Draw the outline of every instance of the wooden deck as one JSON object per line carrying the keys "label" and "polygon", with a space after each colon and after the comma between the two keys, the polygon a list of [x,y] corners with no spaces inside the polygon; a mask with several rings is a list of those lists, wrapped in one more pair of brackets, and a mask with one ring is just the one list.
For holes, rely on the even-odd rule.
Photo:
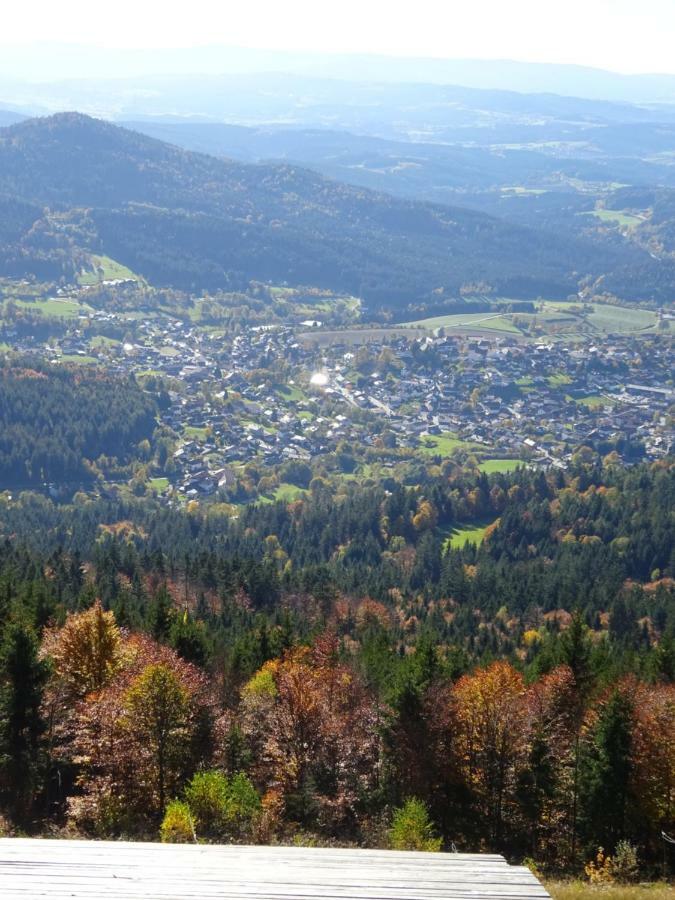
{"label": "wooden deck", "polygon": [[0,839],[0,899],[7,900],[47,897],[107,900],[201,900],[209,897],[224,900],[427,900],[545,900],[550,896],[527,868],[509,866],[502,857],[493,855],[453,854],[250,846],[176,845],[144,843],[17,839]]}

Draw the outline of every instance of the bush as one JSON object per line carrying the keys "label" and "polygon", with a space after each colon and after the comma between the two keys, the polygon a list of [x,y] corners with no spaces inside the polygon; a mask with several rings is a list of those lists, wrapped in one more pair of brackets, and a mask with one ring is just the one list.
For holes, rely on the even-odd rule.
{"label": "bush", "polygon": [[190,811],[194,817],[197,830],[206,834],[217,835],[223,831],[226,819],[228,781],[225,775],[216,771],[196,773],[185,790],[185,798]]}
{"label": "bush", "polygon": [[244,773],[239,773],[230,780],[227,798],[227,814],[226,819],[229,827],[237,836],[244,837],[250,833],[261,811],[261,798],[248,777]]}
{"label": "bush", "polygon": [[585,866],[585,871],[591,884],[611,884],[615,881],[612,871],[612,860],[610,856],[606,856],[604,852],[604,848],[599,847],[595,859],[588,862]]}
{"label": "bush", "polygon": [[167,806],[160,830],[160,838],[163,843],[192,843],[195,839],[195,834],[193,820],[188,804],[178,800],[173,800]]}
{"label": "bush", "polygon": [[629,842],[625,840],[619,842],[616,847],[614,857],[605,855],[603,848],[599,848],[595,861],[590,861],[584,868],[591,884],[612,884],[616,882],[625,883],[636,880],[638,875],[638,868],[637,849]]}
{"label": "bush", "polygon": [[432,824],[430,820],[427,808],[423,801],[416,798],[409,798],[403,806],[395,810],[389,836],[390,842],[393,849],[402,850],[415,850],[439,852],[442,839],[434,837]]}
{"label": "bush", "polygon": [[636,880],[638,875],[638,865],[637,850],[629,841],[623,840],[617,844],[612,862],[612,873],[616,881],[623,883],[631,882]]}
{"label": "bush", "polygon": [[198,831],[212,837],[244,838],[250,835],[261,811],[261,802],[259,794],[247,776],[241,772],[229,779],[223,773],[216,771],[196,773],[185,791],[185,798],[189,809],[194,817]]}

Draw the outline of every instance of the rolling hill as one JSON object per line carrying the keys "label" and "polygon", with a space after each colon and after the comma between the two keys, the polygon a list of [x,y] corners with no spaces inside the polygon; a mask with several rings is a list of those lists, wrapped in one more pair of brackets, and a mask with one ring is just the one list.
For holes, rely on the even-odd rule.
{"label": "rolling hill", "polygon": [[624,271],[627,295],[638,286],[643,295],[656,294],[675,282],[669,263],[660,263],[638,247],[622,244],[615,247],[530,229],[466,209],[416,202],[337,182],[300,167],[284,164],[245,164],[182,150],[141,134],[74,112],[25,121],[0,131],[0,204],[5,220],[0,248],[0,274],[22,274],[53,269],[52,276],[72,277],[85,252],[105,253],[156,284],[194,290],[245,287],[253,280],[321,286],[362,296],[370,306],[401,307],[433,296],[456,296],[463,286],[479,284],[513,297],[564,296],[577,289],[580,279],[601,277],[611,270],[620,283]]}

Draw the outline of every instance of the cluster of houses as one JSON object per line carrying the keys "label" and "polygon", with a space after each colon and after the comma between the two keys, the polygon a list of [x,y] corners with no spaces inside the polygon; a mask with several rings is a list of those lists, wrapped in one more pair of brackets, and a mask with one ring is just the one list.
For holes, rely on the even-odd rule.
{"label": "cluster of houses", "polygon": [[[450,435],[492,457],[522,459],[545,466],[564,467],[578,447],[630,446],[652,460],[668,454],[673,447],[672,416],[674,394],[668,338],[617,337],[596,346],[592,341],[525,343],[506,335],[490,337],[395,332],[370,330],[371,343],[357,348],[348,331],[329,344],[308,340],[302,326],[261,326],[230,335],[165,315],[129,318],[123,313],[96,311],[86,315],[86,326],[76,318],[66,334],[45,343],[6,332],[0,340],[52,360],[93,356],[110,370],[126,376],[154,376],[166,386],[168,399],[161,411],[161,422],[177,436],[175,448],[163,471],[176,491],[187,497],[207,496],[236,486],[239,468],[254,461],[272,472],[291,459],[309,463],[346,441],[371,448],[386,429],[398,448],[415,452],[429,435]],[[119,337],[92,340],[92,330]]]}

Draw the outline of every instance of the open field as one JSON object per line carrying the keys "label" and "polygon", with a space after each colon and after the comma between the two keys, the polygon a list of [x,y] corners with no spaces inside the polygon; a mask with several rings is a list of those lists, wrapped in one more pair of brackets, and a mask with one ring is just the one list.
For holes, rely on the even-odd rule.
{"label": "open field", "polygon": [[96,335],[90,340],[89,344],[92,349],[98,349],[104,347],[120,346],[122,342],[120,340],[102,335]]}
{"label": "open field", "polygon": [[551,881],[544,884],[554,900],[610,900],[675,900],[675,885],[663,883],[628,885],[613,885],[593,886],[581,881],[565,882]]}
{"label": "open field", "polygon": [[607,399],[598,395],[591,395],[576,400],[577,403],[586,406],[591,409],[598,408],[607,404],[611,405]]}
{"label": "open field", "polygon": [[295,384],[291,385],[281,385],[277,384],[274,389],[288,402],[292,402],[294,403],[301,402],[307,399],[307,395],[299,388]]}
{"label": "open field", "polygon": [[529,196],[527,195],[537,196],[548,193],[547,189],[539,188],[530,188],[520,185],[516,186],[505,186],[500,189],[502,194],[522,196]]}
{"label": "open field", "polygon": [[149,488],[157,493],[161,493],[165,491],[168,487],[169,483],[168,478],[164,477],[157,477],[149,480],[148,484]]}
{"label": "open field", "polygon": [[274,499],[277,501],[291,502],[307,494],[307,489],[288,483],[281,483],[274,493]]}
{"label": "open field", "polygon": [[452,329],[457,328],[462,329],[466,327],[472,329],[503,332],[518,334],[518,330],[508,318],[498,313],[490,312],[480,313],[463,313],[438,316],[406,323],[410,327],[418,327],[433,330],[439,328]]}
{"label": "open field", "polygon": [[572,380],[570,376],[566,374],[556,374],[548,377],[547,380],[548,383],[551,388],[560,388],[571,383]]}
{"label": "open field", "polygon": [[633,227],[640,224],[645,220],[642,217],[627,213],[623,211],[619,210],[604,209],[600,208],[586,213],[582,213],[582,215],[593,216],[604,222],[617,224],[622,227]]}
{"label": "open field", "polygon": [[183,430],[183,436],[188,439],[201,441],[205,441],[207,437],[207,430],[205,427],[185,426]]}
{"label": "open field", "polygon": [[559,301],[544,301],[542,305],[544,312],[554,311],[570,315],[587,334],[595,331],[602,334],[623,333],[635,333],[649,329],[649,334],[656,329],[657,321],[657,313],[653,310],[634,307],[627,307],[598,303],[592,304],[592,311],[586,315],[580,315],[572,310],[579,309],[581,305],[577,302]]}
{"label": "open field", "polygon": [[588,316],[588,321],[597,329],[606,333],[623,332],[633,332],[655,327],[656,323],[656,313],[650,310],[613,306],[601,304],[594,304],[593,312]]}
{"label": "open field", "polygon": [[273,492],[267,495],[260,495],[255,502],[259,503],[268,504],[276,502],[282,502],[289,503],[301,498],[308,493],[308,489],[297,486],[283,481]]}
{"label": "open field", "polygon": [[306,344],[313,344],[317,346],[329,346],[335,344],[341,344],[349,346],[354,346],[366,343],[383,341],[404,336],[409,338],[422,337],[427,333],[427,328],[399,326],[395,327],[353,329],[335,330],[330,331],[319,329],[309,332],[303,332],[297,337]]}
{"label": "open field", "polygon": [[91,260],[92,270],[83,270],[78,278],[78,282],[82,285],[93,285],[103,281],[123,279],[137,279],[137,277],[130,269],[107,256],[101,255],[92,255]]}
{"label": "open field", "polygon": [[58,359],[59,362],[66,363],[71,363],[85,365],[89,365],[98,363],[98,360],[92,356],[76,354],[62,354]]}
{"label": "open field", "polygon": [[38,313],[47,317],[58,318],[74,318],[81,314],[92,312],[92,308],[87,304],[81,303],[71,300],[56,298],[49,298],[47,299],[39,299],[34,301],[18,300],[13,300],[16,306]]}
{"label": "open field", "polygon": [[420,450],[426,454],[433,455],[450,456],[456,449],[474,449],[477,445],[465,442],[457,438],[455,434],[451,432],[446,432],[439,435],[431,435],[425,436],[420,439]]}
{"label": "open field", "polygon": [[488,459],[479,464],[479,470],[487,474],[500,473],[505,473],[513,471],[520,466],[525,464],[524,460],[516,459]]}
{"label": "open field", "polygon": [[470,524],[457,526],[448,532],[444,545],[445,548],[460,548],[469,543],[480,545],[484,538],[485,532],[490,523],[485,521],[482,525],[474,523]]}

